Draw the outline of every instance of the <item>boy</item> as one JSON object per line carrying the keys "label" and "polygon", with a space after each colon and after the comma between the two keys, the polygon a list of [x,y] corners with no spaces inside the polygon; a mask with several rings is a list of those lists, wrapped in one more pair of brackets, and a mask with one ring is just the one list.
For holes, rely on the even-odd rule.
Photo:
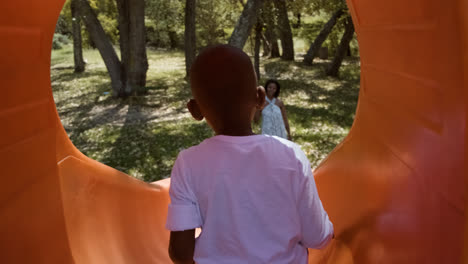
{"label": "boy", "polygon": [[[174,263],[222,264],[259,263],[307,263],[307,248],[321,248],[329,242],[333,235],[333,227],[319,199],[309,163],[305,155],[296,144],[281,138],[263,135],[254,135],[250,126],[256,110],[261,109],[265,101],[265,90],[257,86],[255,71],[249,58],[242,50],[226,45],[219,45],[205,49],[197,58],[191,68],[190,79],[193,98],[187,106],[195,120],[205,119],[217,135],[180,153],[173,167],[170,191],[170,202],[166,227],[171,231],[169,254]],[[195,228],[202,228],[201,234],[195,241]]]}

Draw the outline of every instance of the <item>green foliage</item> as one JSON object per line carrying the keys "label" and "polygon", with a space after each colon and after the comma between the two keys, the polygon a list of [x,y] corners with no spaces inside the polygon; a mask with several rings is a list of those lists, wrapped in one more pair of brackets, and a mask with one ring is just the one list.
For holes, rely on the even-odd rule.
{"label": "green foliage", "polygon": [[176,48],[183,49],[184,25],[184,8],[183,1],[177,0],[147,0],[145,9],[146,17],[145,23],[147,30],[147,42],[149,46],[164,48],[170,48],[174,49]]}
{"label": "green foliage", "polygon": [[[116,5],[116,0],[88,0],[91,6],[96,13],[101,24],[104,30],[112,42],[116,45],[119,41],[118,26],[118,13]],[[71,6],[71,0],[66,0],[66,1],[60,15],[56,30],[62,30],[62,35],[64,29],[67,34],[71,34],[73,17],[72,19],[70,4]],[[90,37],[84,25],[82,25],[82,37],[83,47],[94,47]]]}
{"label": "green foliage", "polygon": [[[294,35],[306,41],[309,45],[312,44],[315,38],[319,33],[323,26],[331,17],[333,13],[340,9],[347,10],[347,6],[345,0],[295,0],[293,1],[288,1],[290,11],[294,13],[301,13],[304,19],[300,28],[294,30]],[[338,46],[345,29],[344,23],[348,14],[345,14],[340,17],[332,31],[325,42],[324,41],[323,46],[328,48],[330,56],[333,56]],[[353,40],[351,48],[354,53],[357,53],[357,44],[356,40]]]}
{"label": "green foliage", "polygon": [[58,23],[59,22],[62,23],[62,27],[66,27],[70,33],[72,28],[72,24],[71,5],[71,0],[66,0],[60,14]]}
{"label": "green foliage", "polygon": [[[146,0],[145,15],[145,20],[147,31],[147,42],[149,46],[167,49],[183,49],[185,0]],[[243,9],[241,2],[245,4],[246,1],[232,0],[197,0],[196,20],[197,46],[201,47],[216,43],[226,43],[232,32]],[[337,9],[346,7],[344,0],[296,0],[287,1],[291,24],[295,22],[295,14],[301,13],[302,17],[302,27],[293,30],[294,37],[310,45],[322,26]],[[116,5],[116,0],[89,0],[90,5],[95,11],[106,33],[114,44],[118,44],[119,40],[118,21],[118,11]],[[57,23],[56,32],[66,35],[71,35],[71,26],[72,20],[70,8],[71,0],[67,0]],[[344,24],[340,21],[325,43],[330,50],[330,55],[334,52],[344,31]],[[276,24],[277,16],[277,11],[273,3],[274,0],[265,1],[261,16],[263,21],[271,20]],[[84,26],[82,26],[83,47],[90,47],[94,46]],[[307,21],[307,17],[313,17],[313,22]],[[246,49],[250,50],[248,41]]]}
{"label": "green foliage", "polygon": [[347,8],[345,0],[295,0],[293,1],[287,1],[288,5],[288,10],[289,10],[295,13],[301,13],[309,15],[319,14],[320,12],[324,12],[330,14],[334,12],[339,9],[345,9]]}
{"label": "green foliage", "polygon": [[63,49],[61,48],[65,45],[67,45],[71,42],[70,41],[68,37],[68,36],[59,33],[55,33],[53,37],[52,49],[56,50],[59,49]]}
{"label": "green foliage", "polygon": [[[345,25],[344,23],[346,20],[346,15],[343,15],[345,16],[341,16],[338,20],[337,23],[325,42],[324,42],[323,46],[328,47],[329,49],[329,54],[333,57],[339,45],[341,38],[344,33],[345,29]],[[326,22],[327,21],[323,22],[326,23]]]}
{"label": "green foliage", "polygon": [[298,37],[305,40],[309,43],[312,43],[317,35],[318,35],[323,26],[326,21],[319,19],[321,20],[315,20],[312,22],[302,22],[302,23],[301,27],[293,29],[293,34]]}
{"label": "green foliage", "polygon": [[221,43],[226,43],[228,40],[232,32],[243,9],[243,8],[238,1],[214,0],[199,0],[197,3],[196,31],[197,35],[197,46],[201,47],[212,44]]}
{"label": "green foliage", "polygon": [[[183,48],[183,43],[185,24],[185,1],[175,0],[147,0],[146,5],[146,21],[148,44],[151,46],[161,48]],[[200,47],[216,43],[226,43],[242,11],[242,7],[238,1],[230,0],[231,1],[221,0],[197,0],[196,13],[196,24],[197,46]]]}
{"label": "green foliage", "polygon": [[[332,31],[323,45],[324,47],[328,47],[330,56],[334,56],[335,53],[338,47],[345,30],[345,24],[347,17],[347,15],[343,15],[337,22],[337,23]],[[353,54],[357,55],[358,53],[358,49],[357,38],[356,40],[355,36],[350,44],[350,47]],[[323,24],[327,22],[325,21],[324,20]]]}
{"label": "green foliage", "polygon": [[[301,23],[301,27],[297,28],[293,28],[293,35],[300,39],[304,40],[307,44],[307,47],[311,45],[320,32],[325,23],[331,18],[332,14],[321,12],[315,15],[310,15],[304,16],[303,22]],[[328,48],[330,57],[331,55],[332,57],[335,53],[345,29],[345,23],[347,16],[346,14],[338,19],[337,23],[325,41],[322,46]],[[353,54],[358,54],[358,44],[356,38],[353,39],[350,45]]]}
{"label": "green foliage", "polygon": [[67,19],[64,14],[60,14],[56,25],[55,32],[55,33],[59,33],[63,35],[71,35],[71,23],[68,22]]}
{"label": "green foliage", "polygon": [[119,43],[119,34],[117,17],[114,13],[110,15],[105,13],[100,12],[98,15],[98,18],[104,30],[110,39],[112,43],[116,44]]}

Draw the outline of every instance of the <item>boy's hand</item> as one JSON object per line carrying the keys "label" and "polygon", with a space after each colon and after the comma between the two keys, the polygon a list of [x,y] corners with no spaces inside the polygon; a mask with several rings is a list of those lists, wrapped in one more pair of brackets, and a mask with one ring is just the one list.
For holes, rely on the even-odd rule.
{"label": "boy's hand", "polygon": [[180,231],[172,231],[170,234],[169,251],[169,255],[174,264],[193,264],[194,262],[193,258],[194,254],[195,242],[195,228],[190,230]]}

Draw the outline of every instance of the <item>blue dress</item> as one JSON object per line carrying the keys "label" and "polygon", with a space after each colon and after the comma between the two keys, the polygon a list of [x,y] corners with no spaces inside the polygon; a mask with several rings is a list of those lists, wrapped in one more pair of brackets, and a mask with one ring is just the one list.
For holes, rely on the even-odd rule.
{"label": "blue dress", "polygon": [[266,96],[266,100],[269,104],[263,108],[262,113],[262,134],[272,135],[280,137],[287,139],[287,134],[284,123],[281,110],[275,103],[277,98],[270,100]]}

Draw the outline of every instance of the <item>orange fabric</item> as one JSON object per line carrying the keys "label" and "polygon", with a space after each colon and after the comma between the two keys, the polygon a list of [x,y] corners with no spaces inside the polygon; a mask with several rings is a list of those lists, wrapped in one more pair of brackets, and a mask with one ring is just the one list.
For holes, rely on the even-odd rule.
{"label": "orange fabric", "polygon": [[[467,134],[465,129],[468,94],[465,89],[468,83],[468,21],[466,1],[408,0],[348,0],[360,45],[362,73],[360,97],[355,122],[349,135],[316,170],[317,186],[324,205],[335,225],[337,239],[322,251],[311,250],[310,263],[460,263],[467,244],[468,232],[463,232],[467,222],[464,215],[465,201],[464,167]],[[70,142],[57,116],[50,86],[50,55],[52,35],[63,0],[16,0],[0,2],[0,125],[0,177],[0,263],[170,263],[167,255],[168,233],[164,228],[168,199],[168,180],[147,184],[83,156]]]}

